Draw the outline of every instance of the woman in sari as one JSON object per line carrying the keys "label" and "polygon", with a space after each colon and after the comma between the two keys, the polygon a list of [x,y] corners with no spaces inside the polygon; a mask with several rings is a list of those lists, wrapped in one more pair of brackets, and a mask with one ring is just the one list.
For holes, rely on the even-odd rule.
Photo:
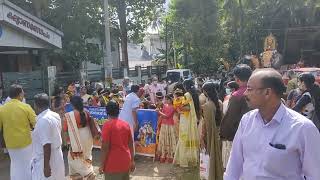
{"label": "woman in sari", "polygon": [[90,180],[95,179],[95,175],[93,170],[92,161],[92,156],[93,140],[91,132],[89,123],[90,119],[90,114],[84,110],[83,105],[82,99],[78,96],[73,96],[70,101],[72,105],[74,110],[70,112],[65,114],[64,131],[68,132],[71,147],[69,149],[68,158],[69,172],[71,179],[79,179],[83,178],[85,180]]}
{"label": "woman in sari", "polygon": [[203,92],[207,98],[206,104],[202,105],[203,115],[204,120],[203,129],[201,137],[201,147],[206,149],[206,151],[209,155],[210,159],[209,164],[209,176],[208,180],[223,180],[223,167],[220,142],[219,136],[219,132],[217,126],[222,118],[222,112],[220,106],[218,95],[216,91],[214,83],[210,82],[203,85]]}
{"label": "woman in sari", "polygon": [[200,108],[199,97],[197,93],[191,80],[185,80],[183,84],[184,88],[187,92],[184,99],[182,103],[182,107],[177,108],[177,110],[180,115],[179,122],[180,120],[179,129],[179,134],[177,147],[174,158],[174,163],[182,167],[198,167],[199,163],[199,135],[197,125],[198,120],[200,117]]}

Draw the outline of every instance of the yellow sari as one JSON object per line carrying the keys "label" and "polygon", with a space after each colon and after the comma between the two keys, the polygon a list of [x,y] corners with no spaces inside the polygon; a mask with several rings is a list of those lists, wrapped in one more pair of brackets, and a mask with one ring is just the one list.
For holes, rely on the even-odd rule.
{"label": "yellow sari", "polygon": [[180,115],[179,134],[179,138],[174,158],[174,163],[182,167],[197,167],[199,164],[199,135],[197,125],[197,118],[193,101],[192,97],[190,93],[186,93],[183,102],[184,105],[189,105],[190,109],[190,110],[181,114]]}

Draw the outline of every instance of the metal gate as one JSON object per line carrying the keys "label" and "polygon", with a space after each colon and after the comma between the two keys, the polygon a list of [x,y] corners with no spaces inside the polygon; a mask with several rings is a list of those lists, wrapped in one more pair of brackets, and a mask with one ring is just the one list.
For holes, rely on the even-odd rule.
{"label": "metal gate", "polygon": [[30,102],[31,101],[33,100],[34,95],[45,92],[44,86],[44,82],[45,80],[42,71],[38,70],[40,71],[35,71],[26,73],[14,72],[6,72],[2,73],[3,84],[6,95],[8,95],[9,86],[16,83],[17,84],[22,85],[23,89],[24,89],[25,95],[26,100]]}

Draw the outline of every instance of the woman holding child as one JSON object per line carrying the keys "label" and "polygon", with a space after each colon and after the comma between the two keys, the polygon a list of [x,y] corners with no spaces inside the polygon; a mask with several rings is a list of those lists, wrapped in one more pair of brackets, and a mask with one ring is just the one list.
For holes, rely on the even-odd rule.
{"label": "woman holding child", "polygon": [[[180,104],[175,104],[176,110],[180,114],[179,122],[179,134],[177,146],[174,158],[174,163],[182,167],[197,167],[199,164],[199,135],[197,125],[198,119],[200,119],[200,108],[199,97],[197,93],[192,80],[185,80],[183,83],[184,89],[187,91],[184,96],[181,100]],[[176,91],[180,91],[177,88]]]}

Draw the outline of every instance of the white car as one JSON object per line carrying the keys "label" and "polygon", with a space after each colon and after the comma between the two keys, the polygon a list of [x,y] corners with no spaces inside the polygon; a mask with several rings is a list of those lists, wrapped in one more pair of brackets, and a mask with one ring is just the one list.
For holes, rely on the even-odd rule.
{"label": "white car", "polygon": [[181,80],[183,81],[183,80],[192,78],[192,74],[190,69],[171,69],[173,70],[168,70],[166,73],[167,80],[169,83],[169,84],[173,83],[178,82]]}

